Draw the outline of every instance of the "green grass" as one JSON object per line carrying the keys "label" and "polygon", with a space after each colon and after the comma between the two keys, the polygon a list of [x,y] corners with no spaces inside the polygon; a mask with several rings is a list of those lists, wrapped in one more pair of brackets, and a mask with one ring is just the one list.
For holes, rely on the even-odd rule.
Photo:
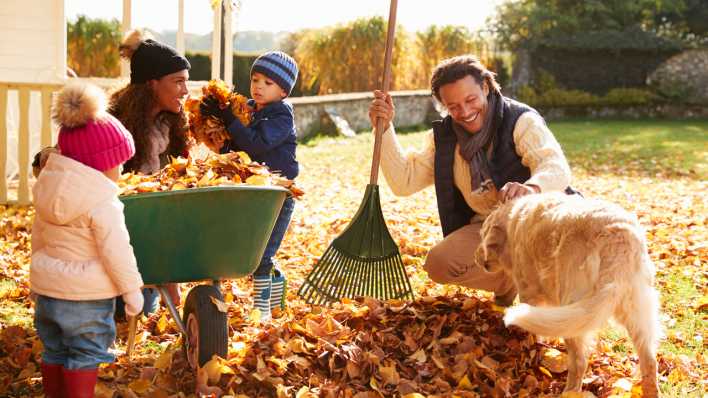
{"label": "green grass", "polygon": [[572,167],[580,167],[591,173],[599,173],[610,171],[632,172],[642,176],[685,176],[697,179],[708,179],[708,120],[621,120],[605,121],[575,120],[571,121],[550,122],[549,126],[559,141]]}

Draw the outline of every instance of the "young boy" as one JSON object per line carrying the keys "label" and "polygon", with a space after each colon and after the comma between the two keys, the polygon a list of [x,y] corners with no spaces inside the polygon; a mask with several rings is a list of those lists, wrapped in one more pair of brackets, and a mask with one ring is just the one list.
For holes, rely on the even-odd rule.
{"label": "young boy", "polygon": [[[292,105],[283,101],[291,92],[297,78],[298,68],[294,59],[283,52],[273,51],[264,54],[257,58],[251,68],[251,77],[250,90],[252,98],[249,103],[255,110],[251,123],[246,127],[234,116],[229,108],[221,109],[215,98],[205,98],[200,109],[202,114],[215,116],[222,120],[231,137],[220,151],[245,151],[253,160],[266,164],[271,170],[276,171],[292,180],[298,175],[299,167],[296,158],[296,132]],[[287,198],[279,215],[259,266],[254,273],[254,306],[261,311],[261,320],[266,323],[272,318],[271,310],[284,305],[285,275],[274,264],[274,257],[281,243],[289,224],[294,208],[293,198]]]}

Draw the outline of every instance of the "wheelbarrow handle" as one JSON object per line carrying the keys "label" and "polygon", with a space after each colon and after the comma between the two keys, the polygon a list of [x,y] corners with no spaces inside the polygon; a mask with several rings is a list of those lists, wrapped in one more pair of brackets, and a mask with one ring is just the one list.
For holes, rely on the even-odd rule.
{"label": "wheelbarrow handle", "polygon": [[127,346],[126,353],[128,360],[131,360],[133,351],[134,350],[135,340],[137,329],[138,318],[140,314],[133,316],[128,316],[128,324],[129,330]]}

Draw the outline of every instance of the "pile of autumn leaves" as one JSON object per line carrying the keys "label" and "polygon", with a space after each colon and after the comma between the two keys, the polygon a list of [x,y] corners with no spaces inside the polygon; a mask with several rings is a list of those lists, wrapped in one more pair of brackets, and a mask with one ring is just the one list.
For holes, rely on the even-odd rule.
{"label": "pile of autumn leaves", "polygon": [[154,192],[177,191],[193,188],[201,188],[219,186],[255,185],[260,186],[281,186],[289,189],[296,197],[301,195],[302,191],[295,187],[293,182],[277,174],[270,172],[266,166],[252,161],[245,152],[232,152],[225,154],[209,154],[205,159],[175,158],[161,170],[151,175],[145,175],[137,173],[127,173],[121,176],[118,183],[122,195],[129,195]]}

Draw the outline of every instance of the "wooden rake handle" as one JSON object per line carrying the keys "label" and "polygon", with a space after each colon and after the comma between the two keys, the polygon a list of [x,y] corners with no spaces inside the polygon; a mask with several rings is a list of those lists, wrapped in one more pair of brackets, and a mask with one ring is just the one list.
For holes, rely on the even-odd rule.
{"label": "wooden rake handle", "polygon": [[[385,52],[384,62],[383,83],[382,89],[384,93],[388,93],[390,86],[391,74],[392,52],[394,43],[397,5],[397,0],[391,0],[390,5]],[[375,139],[370,179],[370,185],[376,185],[378,181],[378,175],[381,153],[381,147],[382,135],[386,127],[382,118],[376,118]]]}

